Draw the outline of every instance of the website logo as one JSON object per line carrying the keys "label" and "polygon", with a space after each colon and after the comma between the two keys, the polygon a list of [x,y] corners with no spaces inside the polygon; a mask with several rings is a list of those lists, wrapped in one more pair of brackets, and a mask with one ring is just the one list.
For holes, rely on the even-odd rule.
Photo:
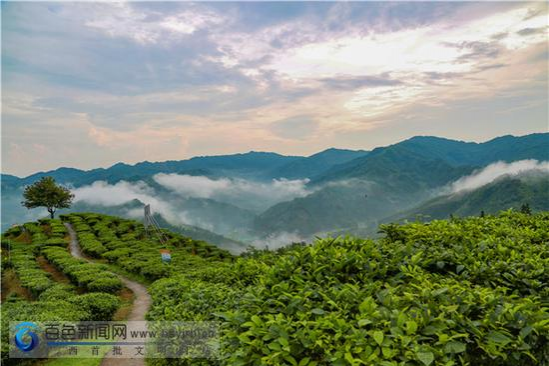
{"label": "website logo", "polygon": [[39,341],[39,337],[34,331],[40,329],[35,323],[29,322],[24,322],[19,324],[15,328],[15,337],[14,335],[15,344],[20,351],[26,352],[30,352],[38,346]]}

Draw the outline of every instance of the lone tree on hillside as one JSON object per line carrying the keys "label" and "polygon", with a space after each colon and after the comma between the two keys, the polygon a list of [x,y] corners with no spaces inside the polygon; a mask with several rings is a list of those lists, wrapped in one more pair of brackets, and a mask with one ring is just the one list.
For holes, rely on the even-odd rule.
{"label": "lone tree on hillside", "polygon": [[29,209],[40,207],[46,207],[48,212],[50,213],[50,216],[53,220],[55,211],[60,208],[69,208],[72,203],[74,196],[69,189],[59,185],[57,185],[54,178],[49,176],[42,178],[38,181],[26,187],[23,194],[24,201],[21,202],[23,206]]}
{"label": "lone tree on hillside", "polygon": [[531,215],[532,213],[531,209],[528,203],[523,203],[520,209],[520,212],[524,214]]}

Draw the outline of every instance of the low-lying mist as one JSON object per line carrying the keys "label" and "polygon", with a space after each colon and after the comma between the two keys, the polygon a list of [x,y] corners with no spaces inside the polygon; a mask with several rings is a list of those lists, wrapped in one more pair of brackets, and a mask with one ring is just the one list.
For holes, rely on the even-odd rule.
{"label": "low-lying mist", "polygon": [[298,180],[274,179],[269,182],[259,182],[236,178],[227,178],[213,179],[203,176],[196,176],[160,173],[153,177],[154,181],[177,194],[184,197],[207,198],[222,202],[230,203],[236,206],[256,211],[262,211],[277,203],[305,196],[311,192],[306,186],[308,179]]}
{"label": "low-lying mist", "polygon": [[[145,204],[150,204],[153,209],[174,225],[183,224],[190,224],[187,213],[175,211],[173,206],[169,200],[165,200],[159,197],[154,190],[144,182],[137,182],[133,183],[122,181],[112,185],[102,181],[96,181],[90,185],[77,188],[72,190],[75,196],[74,203],[83,202],[87,204],[108,207],[123,205],[137,199]],[[133,217],[137,216],[137,211],[133,209],[128,211],[128,215]]]}
{"label": "low-lying mist", "polygon": [[[300,237],[289,233],[261,240],[248,233],[255,215],[277,203],[305,196],[311,192],[306,186],[308,180],[273,180],[269,182],[259,182],[242,179],[225,178],[213,179],[203,176],[195,176],[172,174],[158,174],[153,177],[153,182],[147,183],[143,181],[133,182],[122,181],[112,184],[102,181],[97,181],[92,184],[72,189],[75,196],[75,205],[84,204],[90,206],[119,207],[137,200],[144,204],[150,204],[153,212],[160,214],[171,226],[187,225],[196,226],[223,235],[230,235],[260,248],[276,248],[295,241],[303,241]],[[125,216],[140,219],[143,214],[142,209],[129,204],[129,207],[123,211]]]}
{"label": "low-lying mist", "polygon": [[500,162],[493,163],[482,169],[474,172],[470,175],[462,177],[450,185],[450,193],[454,193],[476,189],[488,184],[499,178],[506,176],[518,176],[532,172],[549,173],[549,162],[533,160],[521,160],[512,163]]}

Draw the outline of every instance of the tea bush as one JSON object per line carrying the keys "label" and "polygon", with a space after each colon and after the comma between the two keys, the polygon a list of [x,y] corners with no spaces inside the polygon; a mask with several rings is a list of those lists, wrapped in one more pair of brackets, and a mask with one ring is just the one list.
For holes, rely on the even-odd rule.
{"label": "tea bush", "polygon": [[114,314],[120,305],[120,301],[117,297],[106,293],[99,292],[95,293],[90,293],[77,296],[70,298],[70,302],[90,314],[89,316],[89,320],[99,321],[102,320],[111,319]]}
{"label": "tea bush", "polygon": [[[139,274],[150,280],[156,280],[184,270],[192,269],[187,262],[193,257],[204,258],[210,261],[232,261],[232,255],[225,251],[203,242],[194,240],[169,232],[164,233],[168,244],[163,244],[155,237],[148,237],[142,224],[135,221],[116,218],[109,216],[90,213],[64,215],[62,219],[70,221],[77,232],[79,241],[83,250],[94,257],[103,258],[129,272]],[[160,255],[159,249],[169,249],[172,253],[172,261],[170,265],[163,264]]]}
{"label": "tea bush", "polygon": [[2,311],[1,324],[1,355],[2,365],[10,365],[20,363],[21,359],[9,359],[9,321],[16,321],[44,322],[59,321],[84,321],[90,318],[89,313],[82,309],[77,305],[62,299],[56,299],[51,301],[32,301],[32,302],[20,300],[12,302],[3,302],[1,310]]}
{"label": "tea bush", "polygon": [[[529,215],[508,211],[497,216],[433,221],[429,223],[388,224],[380,227],[383,237],[377,241],[354,238],[321,238],[311,245],[296,244],[276,251],[251,250],[238,258],[205,243],[166,232],[167,243],[163,244],[153,237],[149,238],[140,223],[98,214],[64,214],[61,219],[70,221],[90,253],[128,271],[156,281],[148,288],[153,301],[147,320],[216,321],[220,323],[221,361],[148,359],[150,365],[186,364],[257,365],[380,365],[384,366],[477,365],[500,366],[549,364],[549,288],[549,213]],[[121,284],[103,265],[85,263],[72,257],[64,247],[26,245],[20,260],[33,262],[37,249],[76,284],[92,291],[116,292]],[[41,291],[37,301],[47,309],[55,302],[75,316],[100,317],[112,315],[117,306],[112,296],[103,294],[75,295],[71,286],[51,285]],[[56,224],[45,222],[24,226],[33,239],[42,230],[50,241]],[[170,249],[172,256],[171,264],[162,264],[159,249]],[[20,300],[12,299],[9,312]],[[14,228],[11,238],[21,235]],[[2,250],[9,246],[3,241]]]}
{"label": "tea bush", "polygon": [[[385,237],[376,241],[351,238],[322,239],[309,246],[295,245],[278,253],[257,251],[246,255],[230,265],[216,266],[201,264],[169,278],[156,281],[150,288],[154,303],[147,317],[157,320],[218,320],[221,325],[222,365],[476,365],[549,365],[549,318],[547,298],[547,269],[549,265],[549,215],[545,213],[530,216],[508,211],[496,217],[475,218],[382,226]],[[162,365],[171,363],[155,359],[152,364]],[[239,281],[240,271],[249,274]],[[177,364],[192,364],[181,359]]]}
{"label": "tea bush", "polygon": [[79,244],[83,252],[91,256],[91,257],[100,258],[107,250],[100,241],[96,240],[94,235],[91,233],[79,231],[78,236]]}
{"label": "tea bush", "polygon": [[83,260],[72,257],[70,253],[61,248],[55,247],[49,247],[42,251],[44,257],[58,268],[70,278],[76,285],[84,287],[90,291],[115,293],[122,288],[122,284],[120,280],[111,273],[105,265],[89,263]]}
{"label": "tea bush", "polygon": [[19,364],[20,360],[8,358],[9,347],[8,332],[9,321],[73,321],[110,320],[120,305],[120,300],[115,296],[101,292],[94,292],[78,295],[75,286],[55,282],[46,271],[41,268],[36,259],[36,255],[43,255],[58,267],[64,269],[77,284],[86,285],[88,291],[104,291],[115,292],[122,287],[120,281],[108,272],[105,266],[90,265],[72,257],[67,250],[66,229],[60,220],[39,220],[40,225],[33,223],[23,225],[24,230],[29,233],[32,243],[28,242],[29,237],[20,237],[23,232],[19,227],[10,228],[2,236],[2,275],[7,268],[13,268],[22,286],[28,289],[32,296],[32,302],[13,293],[2,302],[2,329],[1,356],[2,364]]}
{"label": "tea bush", "polygon": [[[267,364],[291,363],[306,359],[319,364],[348,363],[398,364],[405,363],[429,364],[436,360],[436,365],[451,362],[470,363],[476,365],[528,364],[543,357],[543,347],[547,346],[548,314],[543,311],[540,297],[522,298],[506,294],[506,289],[492,289],[430,273],[413,264],[403,265],[399,271],[392,272],[390,268],[383,268],[383,255],[369,242],[349,240],[325,240],[281,260],[261,280],[260,286],[253,288],[237,310],[225,312],[222,317],[231,325],[225,339],[228,364],[243,364],[255,359]],[[376,279],[376,273],[383,273],[383,279]]]}
{"label": "tea bush", "polygon": [[38,264],[33,254],[28,252],[30,251],[24,249],[26,247],[31,250],[31,246],[23,244],[12,244],[12,249],[10,255],[10,259],[11,265],[14,269],[21,283],[21,285],[29,290],[33,296],[37,296],[53,284],[47,272],[43,271]]}
{"label": "tea bush", "polygon": [[57,283],[53,285],[41,293],[38,299],[40,301],[45,301],[64,300],[74,296],[75,292],[74,286],[70,285]]}

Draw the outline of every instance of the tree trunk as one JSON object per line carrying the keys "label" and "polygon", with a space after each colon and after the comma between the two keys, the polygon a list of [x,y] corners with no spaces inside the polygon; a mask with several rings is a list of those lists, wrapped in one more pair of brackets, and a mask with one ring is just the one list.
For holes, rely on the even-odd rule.
{"label": "tree trunk", "polygon": [[48,211],[50,214],[50,218],[53,219],[54,219],[54,215],[55,211],[54,209],[49,209],[48,207]]}

